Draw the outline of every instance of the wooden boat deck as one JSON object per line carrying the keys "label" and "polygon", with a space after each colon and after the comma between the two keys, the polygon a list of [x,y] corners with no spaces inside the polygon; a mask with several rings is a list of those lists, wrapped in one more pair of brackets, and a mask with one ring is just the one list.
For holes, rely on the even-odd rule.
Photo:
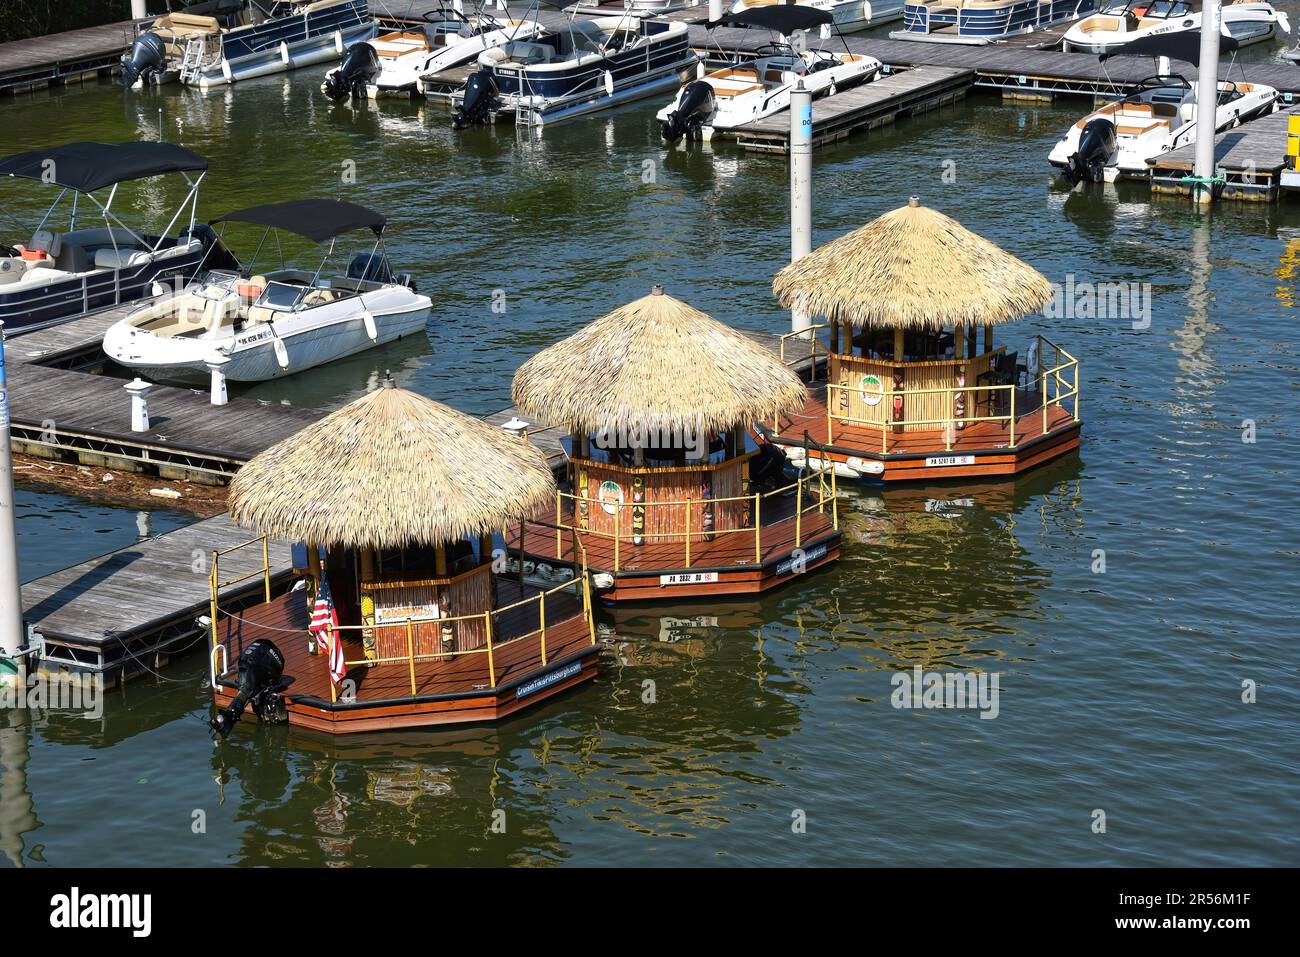
{"label": "wooden boat deck", "polygon": [[[811,384],[807,402],[800,411],[778,421],[774,441],[783,446],[803,446],[806,438],[817,445],[826,446],[832,461],[845,462],[850,456],[881,464],[878,474],[884,480],[949,478],[1017,473],[1077,447],[1080,423],[1073,418],[1073,401],[1048,406],[1045,427],[1041,396],[1036,390],[1016,389],[1015,448],[1011,447],[1011,429],[1008,421],[974,422],[952,433],[952,442],[948,442],[942,429],[904,431],[828,420],[825,382]],[[808,457],[816,460],[819,453],[810,450]]]}
{"label": "wooden boat deck", "polygon": [[[293,679],[284,693],[291,724],[334,733],[350,733],[396,728],[411,728],[496,720],[595,677],[599,648],[582,613],[581,597],[564,590],[546,597],[545,663],[536,601],[508,610],[495,618],[491,671],[486,651],[404,661],[348,667],[344,684],[353,694],[333,701],[325,656],[308,654],[308,610],[305,590],[289,592],[219,621],[218,640],[226,650],[225,671],[213,696],[220,708],[229,704],[238,682],[236,664],[240,651],[257,638],[273,640],[285,658],[284,675]],[[496,583],[499,608],[536,595],[540,589],[499,577]],[[344,640],[345,661],[359,661],[365,656],[360,639],[349,635]]]}
{"label": "wooden boat deck", "polygon": [[[1300,114],[1300,107],[1291,107],[1259,118],[1216,136],[1215,155],[1215,173],[1226,178],[1221,196],[1225,198],[1264,201],[1276,199],[1281,187],[1282,174],[1287,162],[1288,125],[1291,116]],[[1152,171],[1152,187],[1154,191],[1188,195],[1192,187],[1181,180],[1191,175],[1194,168],[1196,145],[1192,144],[1165,153],[1148,162]]]}

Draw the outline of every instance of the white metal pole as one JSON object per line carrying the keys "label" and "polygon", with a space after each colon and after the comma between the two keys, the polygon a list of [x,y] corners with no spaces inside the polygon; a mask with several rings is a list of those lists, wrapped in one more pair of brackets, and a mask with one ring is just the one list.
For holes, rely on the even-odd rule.
{"label": "white metal pole", "polygon": [[16,534],[16,512],[9,416],[4,354],[4,328],[0,322],[0,657],[14,658],[23,644],[23,631]]}
{"label": "white metal pole", "polygon": [[709,22],[716,22],[722,18],[724,10],[724,6],[722,0],[709,0],[708,4],[709,8]]}
{"label": "white metal pole", "polygon": [[[812,94],[800,78],[790,95],[790,169],[791,217],[791,263],[795,262],[811,251],[812,218],[812,142]],[[791,314],[791,327],[793,332],[804,332],[804,338],[809,337],[810,317],[796,308]]]}
{"label": "white metal pole", "polygon": [[131,15],[132,19],[143,19],[148,17],[147,8],[147,0],[131,0]]}
{"label": "white metal pole", "polygon": [[1212,199],[1209,181],[1214,175],[1214,155],[1215,151],[1220,23],[1220,0],[1205,0],[1202,11],[1200,52],[1196,112],[1196,142],[1194,176],[1199,182],[1194,185],[1193,196],[1198,203],[1209,203]]}

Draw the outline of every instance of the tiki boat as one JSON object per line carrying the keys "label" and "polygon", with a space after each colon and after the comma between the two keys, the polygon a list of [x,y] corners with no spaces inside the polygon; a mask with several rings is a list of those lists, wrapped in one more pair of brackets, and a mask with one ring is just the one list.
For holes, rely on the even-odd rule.
{"label": "tiki boat", "polygon": [[794,464],[820,468],[829,463],[840,476],[888,481],[1015,475],[1078,448],[1080,434],[1078,360],[1040,334],[1022,351],[994,344],[992,328],[1040,309],[1054,296],[1052,286],[1038,271],[941,213],[924,207],[914,197],[909,203],[785,266],[773,283],[781,304],[807,316],[827,319],[813,330],[827,330],[827,380],[811,385],[807,404],[795,413],[768,419],[759,429],[760,438],[783,448]]}
{"label": "tiki boat", "polygon": [[746,433],[758,417],[796,412],[807,396],[803,382],[772,352],[657,288],[650,295],[624,306],[530,359],[516,372],[511,393],[522,415],[566,430],[567,482],[549,506],[506,537],[523,562],[573,567],[585,556],[597,592],[607,601],[617,601],[760,592],[838,558],[840,542],[834,475],[806,470],[787,476],[785,458],[750,442]]}
{"label": "tiki boat", "polygon": [[552,502],[555,482],[544,455],[525,441],[421,396],[394,387],[389,379],[383,386],[258,455],[240,470],[229,488],[232,519],[265,535],[300,542],[296,585],[273,598],[264,537],[237,547],[262,551],[266,601],[232,613],[217,605],[226,553],[214,553],[210,569],[212,593],[211,681],[218,713],[211,723],[215,734],[227,735],[247,707],[260,717],[335,734],[499,720],[595,677],[598,656],[587,576],[581,561],[543,588],[498,574],[493,561],[494,532]]}

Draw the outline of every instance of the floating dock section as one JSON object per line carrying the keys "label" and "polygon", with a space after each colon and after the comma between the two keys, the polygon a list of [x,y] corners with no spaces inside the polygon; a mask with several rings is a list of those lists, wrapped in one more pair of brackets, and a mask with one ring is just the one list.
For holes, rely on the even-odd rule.
{"label": "floating dock section", "polygon": [[[841,140],[856,132],[890,124],[902,117],[916,115],[951,104],[965,97],[975,78],[972,70],[946,67],[918,67],[884,75],[870,82],[838,93],[833,97],[814,100],[812,142],[814,148]],[[732,139],[748,150],[785,153],[789,152],[790,116],[787,110],[771,116],[753,121],[732,131],[715,133],[715,139]]]}
{"label": "floating dock section", "polygon": [[110,76],[119,68],[121,57],[133,42],[137,21],[120,22],[8,42],[0,44],[0,94],[11,94],[64,85],[69,82]]}
{"label": "floating dock section", "polygon": [[[1284,186],[1283,180],[1287,165],[1288,128],[1292,117],[1300,117],[1300,107],[1270,114],[1217,135],[1215,149],[1215,175],[1224,178],[1218,198],[1265,202],[1277,200]],[[1193,175],[1196,147],[1192,144],[1168,152],[1150,162],[1152,192],[1189,196],[1193,187],[1187,180]]]}

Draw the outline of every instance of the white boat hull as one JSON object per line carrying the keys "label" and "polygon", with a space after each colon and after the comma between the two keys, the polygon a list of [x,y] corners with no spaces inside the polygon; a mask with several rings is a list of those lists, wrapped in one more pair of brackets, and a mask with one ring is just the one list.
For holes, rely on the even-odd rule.
{"label": "white boat hull", "polygon": [[237,82],[337,60],[350,44],[371,38],[375,35],[376,23],[371,22],[340,30],[327,37],[319,37],[294,43],[282,44],[279,48],[230,61],[222,59],[219,63],[202,69],[189,83],[202,89],[228,85]]}
{"label": "white boat hull", "polygon": [[[1193,12],[1183,16],[1164,19],[1146,18],[1139,21],[1139,29],[1128,29],[1124,18],[1105,13],[1093,15],[1072,26],[1063,36],[1063,49],[1068,52],[1112,53],[1141,38],[1187,32],[1200,31],[1202,13]],[[1224,28],[1241,46],[1266,41],[1278,34],[1291,32],[1287,15],[1276,10],[1268,3],[1241,3],[1222,6],[1221,11]],[[1105,29],[1112,24],[1117,29]]]}

